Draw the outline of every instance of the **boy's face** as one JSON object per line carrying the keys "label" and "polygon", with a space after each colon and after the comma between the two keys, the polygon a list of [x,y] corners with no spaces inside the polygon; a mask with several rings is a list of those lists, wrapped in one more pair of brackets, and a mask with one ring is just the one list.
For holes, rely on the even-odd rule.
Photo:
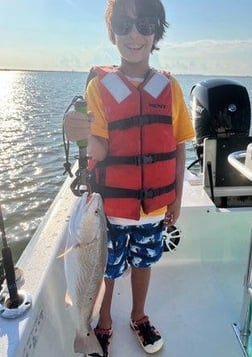
{"label": "boy's face", "polygon": [[144,64],[148,63],[149,58],[152,48],[154,42],[155,30],[155,19],[149,17],[139,18],[136,15],[134,0],[128,1],[127,9],[125,14],[121,14],[119,18],[114,18],[114,21],[112,21],[112,29],[114,33],[115,37],[115,43],[123,59],[130,63],[139,63],[143,62]]}

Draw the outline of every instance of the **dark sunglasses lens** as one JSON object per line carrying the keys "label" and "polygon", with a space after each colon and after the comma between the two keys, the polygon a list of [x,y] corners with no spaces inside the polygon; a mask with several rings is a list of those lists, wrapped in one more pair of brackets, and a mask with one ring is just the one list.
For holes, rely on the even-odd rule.
{"label": "dark sunglasses lens", "polygon": [[154,35],[156,26],[155,25],[155,20],[152,18],[139,18],[136,20],[126,17],[127,18],[122,18],[112,19],[111,23],[112,31],[116,34],[120,36],[127,35],[131,32],[133,24],[135,24],[138,32],[143,35],[146,36]]}
{"label": "dark sunglasses lens", "polygon": [[116,34],[120,36],[126,35],[129,34],[132,28],[133,24],[133,22],[128,19],[124,19],[120,18],[122,19],[114,20],[112,19],[111,25],[112,27],[112,31]]}
{"label": "dark sunglasses lens", "polygon": [[148,18],[146,19],[138,19],[136,23],[136,25],[138,32],[142,34],[142,35],[149,36],[154,34],[155,32],[155,22],[153,20],[149,20]]}

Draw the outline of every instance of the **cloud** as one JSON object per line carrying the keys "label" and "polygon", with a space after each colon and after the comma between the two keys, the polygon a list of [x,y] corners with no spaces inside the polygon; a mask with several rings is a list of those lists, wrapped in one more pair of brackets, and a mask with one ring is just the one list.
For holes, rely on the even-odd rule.
{"label": "cloud", "polygon": [[83,71],[83,70],[87,71],[94,65],[102,65],[119,64],[119,56],[114,46],[111,48],[110,44],[106,46],[101,43],[96,46],[82,48],[80,49],[64,51],[61,50],[58,56],[58,62],[57,66],[63,68],[67,70],[71,69]]}
{"label": "cloud", "polygon": [[[152,58],[153,65],[162,68],[170,70],[172,73],[191,74],[224,75],[252,75],[252,68],[251,64],[252,52],[252,39],[244,40],[223,41],[209,40],[192,41],[188,42],[172,43],[164,41],[160,44],[160,51],[156,51]],[[105,45],[101,42],[99,45],[82,51],[79,55],[81,67],[89,69],[91,65],[95,64],[99,65],[104,64],[119,64],[119,56],[116,47],[109,44]]]}
{"label": "cloud", "polygon": [[[160,68],[169,69],[172,73],[191,74],[224,75],[252,75],[252,68],[251,64],[252,52],[252,39],[247,40],[239,40],[227,41],[205,40],[185,42],[175,43],[170,43],[166,41],[160,43],[160,51],[157,51],[152,57],[152,64]],[[116,47],[109,44],[100,43],[95,47],[86,48],[78,52],[78,66],[74,59],[77,52],[71,51],[68,58],[65,55],[65,67],[88,69],[93,65],[112,64],[119,64],[119,55]]]}
{"label": "cloud", "polygon": [[[251,64],[252,52],[252,39],[246,40],[221,41],[211,40],[205,40],[186,42],[181,42],[171,43],[164,40],[160,45],[160,51],[156,51],[151,58],[151,64],[155,67],[166,69],[175,74],[195,74],[218,75],[248,75],[252,76],[252,68]],[[89,70],[92,65],[118,64],[120,60],[116,47],[107,42],[105,45],[102,41],[96,45],[73,47],[55,47],[49,49],[45,47],[33,48],[22,48],[22,51],[17,49],[9,48],[0,48],[0,68],[14,68],[67,70],[84,71]]]}
{"label": "cloud", "polygon": [[158,61],[161,68],[166,68],[170,70],[174,73],[193,74],[205,74],[228,75],[252,75],[251,59],[252,57],[252,39],[246,40],[221,41],[211,40],[204,40],[188,42],[172,43],[164,42],[159,45],[161,49],[158,54]]}
{"label": "cloud", "polygon": [[41,69],[48,70],[63,70],[88,71],[92,65],[119,64],[119,56],[114,45],[112,48],[109,44],[106,46],[101,43],[96,46],[84,47],[62,47],[50,49],[44,47],[34,48],[22,48],[22,51],[11,48],[0,48],[0,68],[17,69],[26,69],[37,70]]}

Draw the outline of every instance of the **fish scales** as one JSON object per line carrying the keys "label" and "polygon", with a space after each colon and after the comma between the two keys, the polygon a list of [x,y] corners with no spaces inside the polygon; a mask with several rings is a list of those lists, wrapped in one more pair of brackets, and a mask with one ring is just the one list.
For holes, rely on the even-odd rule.
{"label": "fish scales", "polygon": [[66,249],[66,253],[64,257],[65,263],[65,273],[67,285],[67,292],[66,301],[70,302],[73,320],[77,322],[76,327],[76,335],[74,343],[74,348],[75,352],[81,353],[102,355],[102,350],[94,334],[91,324],[94,313],[94,309],[98,310],[102,299],[101,288],[103,281],[104,272],[107,260],[107,231],[101,196],[97,193],[93,193],[89,196],[86,192],[82,197],[78,199],[74,210],[69,222]]}

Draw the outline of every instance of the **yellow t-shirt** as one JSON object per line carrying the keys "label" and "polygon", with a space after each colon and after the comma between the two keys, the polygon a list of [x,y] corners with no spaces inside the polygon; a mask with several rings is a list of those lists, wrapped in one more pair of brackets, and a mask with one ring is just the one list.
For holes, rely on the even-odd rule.
{"label": "yellow t-shirt", "polygon": [[[177,144],[184,142],[191,139],[195,136],[194,131],[192,124],[183,96],[180,86],[175,78],[171,76],[170,79],[172,98],[172,119],[173,133]],[[91,125],[91,134],[97,136],[104,137],[102,138],[108,139],[108,127],[104,112],[103,103],[101,98],[99,89],[98,78],[94,77],[88,84],[86,91],[85,97],[87,101],[88,105],[88,109],[92,112],[95,118]],[[158,216],[163,215],[166,211],[167,207],[163,207],[150,213],[147,216],[141,209],[141,217]],[[132,79],[131,82],[137,87],[141,83],[141,79]]]}

